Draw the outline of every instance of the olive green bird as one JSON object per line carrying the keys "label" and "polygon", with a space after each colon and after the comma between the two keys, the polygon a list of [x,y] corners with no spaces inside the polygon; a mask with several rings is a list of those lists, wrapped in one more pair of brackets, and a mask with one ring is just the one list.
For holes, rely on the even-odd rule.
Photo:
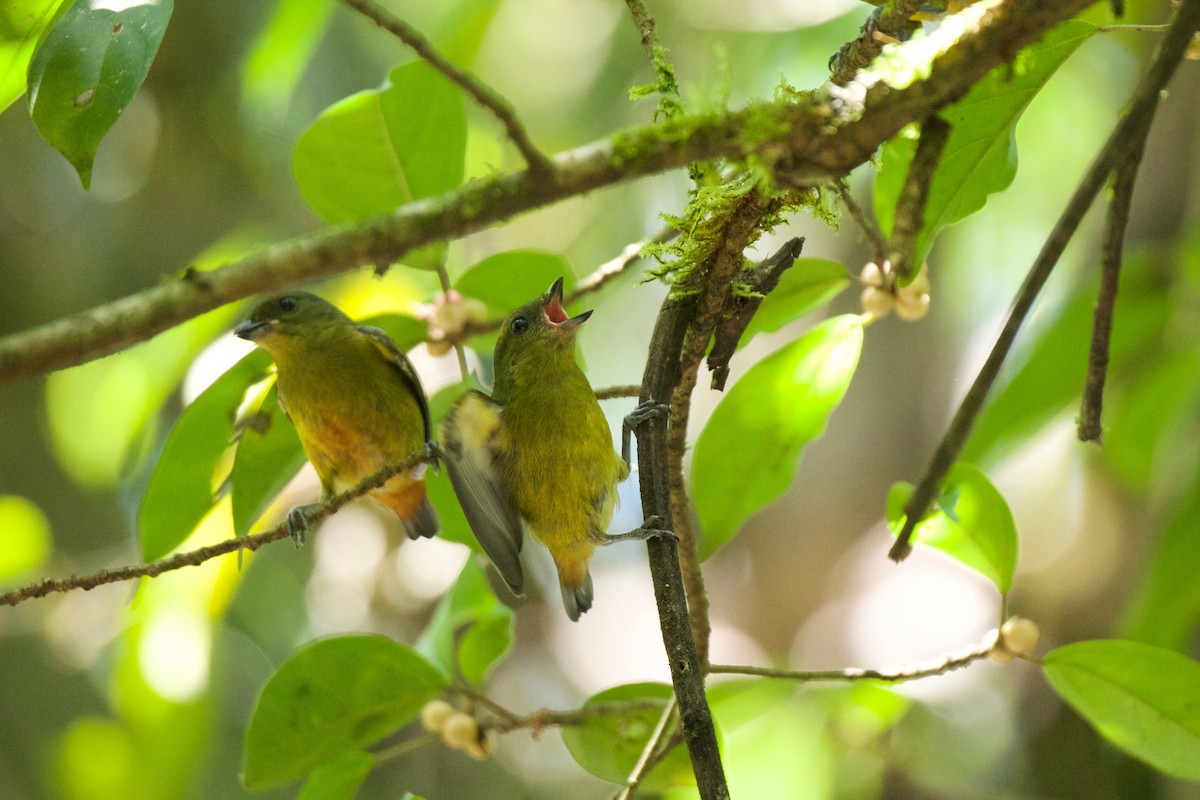
{"label": "olive green bird", "polygon": [[[413,366],[392,339],[380,328],[359,325],[326,300],[306,292],[292,292],[264,300],[235,331],[235,335],[253,342],[271,355],[277,367],[276,389],[280,406],[293,423],[307,457],[318,474],[325,496],[346,490],[385,467],[408,459],[428,449],[432,432],[427,400]],[[368,494],[374,501],[396,513],[410,538],[434,536],[439,530],[439,519],[426,494],[423,464],[410,471],[396,475]],[[310,505],[293,509],[287,521],[294,540],[300,542],[307,527],[306,513]]]}
{"label": "olive green bird", "polygon": [[[595,547],[617,541],[672,534],[650,528],[614,536],[605,534],[617,501],[617,485],[629,475],[628,459],[614,452],[609,426],[590,385],[575,359],[575,335],[592,311],[569,318],[562,307],[562,281],[560,277],[544,296],[516,310],[503,324],[494,357],[495,382],[491,397],[473,390],[460,397],[441,425],[441,445],[449,476],[475,536],[513,592],[522,594],[523,576],[520,558],[523,519],[532,535],[550,551],[558,571],[564,605],[569,618],[576,620],[592,606],[594,594],[588,563]],[[663,409],[653,404],[630,415],[626,429]]]}

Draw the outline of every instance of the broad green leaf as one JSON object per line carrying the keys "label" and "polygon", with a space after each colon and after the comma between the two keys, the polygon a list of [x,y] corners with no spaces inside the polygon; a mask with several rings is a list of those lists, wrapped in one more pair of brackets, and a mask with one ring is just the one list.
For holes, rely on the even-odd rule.
{"label": "broad green leaf", "polygon": [[1162,533],[1134,598],[1122,629],[1128,638],[1173,649],[1185,649],[1194,635],[1200,615],[1200,582],[1196,575],[1196,565],[1200,563],[1200,538],[1197,534],[1197,522],[1200,518],[1200,476],[1194,476],[1190,493],[1178,506]]}
{"label": "broad green leaf", "polygon": [[0,113],[26,91],[26,79],[29,62],[38,40],[50,27],[65,0],[8,0],[0,12]]}
{"label": "broad green leaf", "polygon": [[277,0],[273,14],[256,39],[242,71],[243,112],[254,118],[277,118],[283,115],[300,80],[326,30],[335,5],[334,0]]}
{"label": "broad green leaf", "polygon": [[[979,467],[959,461],[948,472],[934,511],[916,526],[913,541],[942,551],[991,580],[1003,594],[1011,589],[1017,560],[1018,540],[1014,519],[1006,501]],[[887,518],[894,535],[899,533],[905,522],[904,507],[912,493],[913,485],[906,483],[893,484],[887,500]]]}
{"label": "broad green leaf", "polygon": [[477,298],[487,305],[491,316],[497,317],[506,315],[513,310],[543,295],[557,278],[564,277],[564,293],[569,293],[575,284],[574,276],[566,260],[557,254],[533,250],[514,250],[498,253],[486,258],[466,270],[455,282],[455,289],[465,296]]}
{"label": "broad green leaf", "polygon": [[415,718],[423,705],[443,692],[446,683],[436,668],[408,646],[379,635],[347,635],[316,641],[300,649],[274,673],[262,691],[248,726],[243,755],[242,781],[249,789],[265,789],[284,784],[379,741]]}
{"label": "broad green leaf", "polygon": [[139,513],[139,534],[144,559],[148,561],[164,556],[184,541],[212,506],[214,473],[221,457],[230,445],[236,412],[248,387],[264,374],[270,361],[265,352],[255,351],[245,357],[214,382],[185,409],[169,435],[143,497]]}
{"label": "broad green leaf", "polygon": [[1188,780],[1200,781],[1200,664],[1176,652],[1136,642],[1113,640],[1075,642],[1047,653],[1043,663],[1044,674],[1057,693],[1104,737],[1117,746],[1165,773]]}
{"label": "broad green leaf", "polygon": [[771,709],[789,701],[797,692],[797,683],[770,678],[733,678],[716,683],[708,688],[707,695],[712,715],[726,733],[730,733],[760,718]]}
{"label": "broad green leaf", "polygon": [[375,763],[375,758],[369,753],[358,751],[352,751],[313,770],[298,796],[296,800],[353,800],[358,795],[358,791]]}
{"label": "broad green leaf", "polygon": [[[1012,63],[996,68],[974,86],[965,97],[942,111],[940,116],[953,126],[930,186],[914,263],[923,264],[939,231],[981,209],[989,195],[1008,187],[1016,173],[1017,157],[1013,135],[1017,121],[1035,95],[1061,65],[1097,29],[1093,24],[1073,19],[1054,28],[1037,43],[1019,52]],[[916,144],[910,128],[884,145],[874,199],[875,213],[885,233],[891,235],[894,213]]]}
{"label": "broad green leaf", "polygon": [[777,287],[765,297],[743,335],[740,343],[745,344],[757,333],[775,331],[826,304],[847,287],[850,282],[848,269],[843,265],[833,261],[811,258],[796,259],[792,267],[784,272]]}
{"label": "broad green leaf", "polygon": [[[654,683],[640,683],[617,686],[600,692],[587,700],[584,709],[624,702],[652,702],[654,706],[643,710],[588,716],[581,725],[563,728],[562,734],[564,742],[577,763],[593,775],[615,783],[625,782],[653,733],[672,693],[671,686]],[[695,778],[685,750],[682,746],[673,750],[650,773],[640,787],[648,794],[663,791],[670,786],[695,786]]]}
{"label": "broad green leaf", "polygon": [[[978,418],[961,458],[974,463],[994,462],[1009,446],[1024,439],[1067,409],[1077,409],[1085,380],[1097,284],[1093,280],[1083,287],[1049,323],[1035,333],[1032,344],[1023,344],[1011,357],[991,398]],[[1121,375],[1157,360],[1169,308],[1167,293],[1152,278],[1149,260],[1141,254],[1127,258],[1115,309],[1110,354],[1110,374]]]}
{"label": "broad green leaf", "polygon": [[514,632],[512,611],[498,600],[489,585],[482,567],[476,559],[469,558],[455,584],[442,600],[416,645],[417,649],[450,676],[459,674],[470,683],[481,683],[489,670],[512,646]]}
{"label": "broad green leaf", "polygon": [[279,406],[277,393],[271,389],[239,435],[231,478],[231,494],[234,529],[237,536],[245,536],[270,503],[297,473],[307,459],[294,428]]}
{"label": "broad green leaf", "polygon": [[136,93],[148,73],[171,16],[174,0],[145,0],[139,3],[113,3],[109,0],[76,0],[37,47],[29,61],[28,84],[30,113],[43,138],[61,152],[75,168],[85,189],[89,187],[93,162],[98,145]]}
{"label": "broad green leaf", "polygon": [[696,442],[692,471],[693,494],[704,537],[699,554],[704,559],[734,534],[749,516],[776,499],[790,485],[805,445],[822,435],[829,417],[844,396],[857,364],[863,338],[862,321],[857,315],[846,315],[827,320],[754,366],[722,397]]}
{"label": "broad green leaf", "polygon": [[2,532],[4,545],[0,550],[0,583],[25,575],[41,566],[51,552],[52,544],[49,521],[39,507],[25,498],[13,495],[0,495],[0,532]]}
{"label": "broad green leaf", "polygon": [[298,139],[293,155],[294,173],[302,195],[321,217],[333,224],[351,222],[388,211],[410,201],[436,195],[456,187],[462,182],[466,136],[466,119],[462,99],[456,87],[422,61],[395,68],[380,89],[359,92],[326,109]]}

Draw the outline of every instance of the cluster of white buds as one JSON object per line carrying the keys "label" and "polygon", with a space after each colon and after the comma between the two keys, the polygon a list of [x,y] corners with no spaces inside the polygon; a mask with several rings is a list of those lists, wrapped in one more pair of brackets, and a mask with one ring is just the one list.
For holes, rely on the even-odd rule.
{"label": "cluster of white buds", "polygon": [[432,356],[444,356],[452,347],[451,341],[460,334],[467,324],[485,322],[488,313],[487,306],[481,301],[475,298],[465,298],[457,291],[451,290],[437,296],[433,303],[423,306],[418,313],[418,317],[426,321],[429,325],[427,348]]}
{"label": "cluster of white buds", "polygon": [[423,727],[431,733],[439,735],[447,747],[464,751],[471,757],[477,760],[485,760],[494,752],[496,740],[495,731],[481,729],[478,721],[473,715],[456,709],[445,700],[437,699],[429,702],[421,709],[420,716]]}
{"label": "cluster of white buds", "polygon": [[993,639],[989,656],[996,663],[1007,663],[1020,656],[1030,655],[1036,647],[1040,636],[1039,626],[1031,620],[1016,616],[1007,619],[1000,628],[989,633],[987,639]]}
{"label": "cluster of white buds", "polygon": [[881,267],[873,262],[868,262],[860,273],[860,281],[864,286],[861,297],[863,310],[877,318],[882,318],[894,309],[898,317],[907,321],[918,321],[928,313],[931,300],[927,265],[923,265],[918,273],[908,285],[901,287],[897,285],[896,278],[886,261]]}

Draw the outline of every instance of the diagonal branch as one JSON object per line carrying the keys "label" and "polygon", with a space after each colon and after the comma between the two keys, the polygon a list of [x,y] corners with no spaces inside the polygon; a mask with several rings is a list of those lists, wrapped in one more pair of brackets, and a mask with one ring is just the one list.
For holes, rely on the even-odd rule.
{"label": "diagonal branch", "polygon": [[546,155],[540,151],[532,141],[512,106],[504,97],[470,73],[458,68],[438,52],[420,32],[397,17],[369,0],[341,0],[347,5],[398,38],[413,50],[424,60],[473,98],[479,104],[490,111],[502,124],[509,138],[521,153],[531,171],[545,174],[551,171],[551,165]]}
{"label": "diagonal branch", "polygon": [[83,313],[0,339],[0,382],[79,364],[119,350],[226,303],[360,267],[393,262],[414,248],[467,235],[527,211],[623,181],[668,171],[698,161],[756,155],[786,168],[794,185],[816,185],[844,174],[868,160],[880,144],[909,122],[927,118],[933,111],[957,99],[992,68],[1008,61],[1016,50],[1040,37],[1048,28],[1090,5],[1091,0],[1045,3],[1040,0],[1009,0],[994,6],[988,5],[958,37],[937,38],[941,30],[921,42],[938,48],[931,67],[892,86],[886,76],[872,76],[850,90],[833,86],[729,113],[680,116],[554,155],[550,177],[530,169],[471,183],[455,191],[401,206],[396,212],[279,243],[212,272],[185,271],[155,287]]}
{"label": "diagonal branch", "polygon": [[904,525],[888,556],[896,561],[903,560],[911,551],[910,539],[916,526],[924,517],[941,487],[942,481],[959,454],[1024,320],[1062,253],[1113,169],[1144,141],[1155,115],[1161,94],[1187,49],[1194,33],[1200,26],[1200,0],[1184,0],[1169,30],[1160,43],[1145,74],[1136,89],[1127,114],[1119,122],[1079,185],[1031,268],[1015,300],[1009,316],[982,368],[961,403],[948,429],[906,505]]}

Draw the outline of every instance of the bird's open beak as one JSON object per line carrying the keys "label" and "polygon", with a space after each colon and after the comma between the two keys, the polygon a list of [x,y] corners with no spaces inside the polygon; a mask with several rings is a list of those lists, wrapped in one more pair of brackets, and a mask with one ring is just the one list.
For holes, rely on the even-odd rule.
{"label": "bird's open beak", "polygon": [[254,341],[270,332],[276,324],[276,320],[268,320],[256,322],[248,320],[235,327],[234,334],[239,337],[250,341]]}
{"label": "bird's open beak", "polygon": [[544,307],[544,312],[549,323],[563,332],[572,330],[583,324],[593,314],[590,310],[569,319],[562,306],[563,288],[563,277],[558,277],[547,292],[547,301]]}

